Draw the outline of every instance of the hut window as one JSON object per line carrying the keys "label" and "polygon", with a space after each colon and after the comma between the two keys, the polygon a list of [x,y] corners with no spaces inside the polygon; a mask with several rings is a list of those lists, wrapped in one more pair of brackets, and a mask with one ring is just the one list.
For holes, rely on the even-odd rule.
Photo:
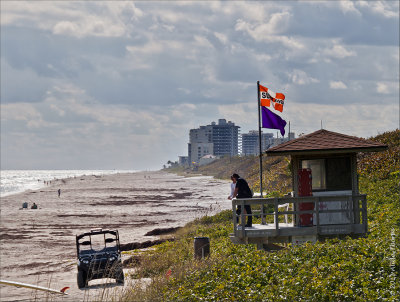
{"label": "hut window", "polygon": [[311,169],[312,173],[312,189],[315,190],[325,190],[326,188],[326,182],[325,163],[325,159],[318,159],[314,160],[303,160],[302,163],[302,168],[307,168]]}
{"label": "hut window", "polygon": [[351,171],[351,163],[349,157],[334,157],[332,158],[320,159],[306,160],[302,160],[302,168],[310,168],[312,172],[312,185],[313,191],[327,191],[350,190],[352,189]]}

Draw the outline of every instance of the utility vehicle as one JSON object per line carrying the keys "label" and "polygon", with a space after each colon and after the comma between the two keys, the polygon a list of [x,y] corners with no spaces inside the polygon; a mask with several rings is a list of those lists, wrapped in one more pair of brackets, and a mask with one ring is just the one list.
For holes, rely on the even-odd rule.
{"label": "utility vehicle", "polygon": [[116,279],[116,283],[123,284],[124,282],[124,276],[122,266],[120,244],[118,230],[108,230],[96,229],[76,236],[76,243],[78,263],[78,270],[77,279],[78,287],[81,288],[88,286],[88,281],[95,279],[108,278]]}

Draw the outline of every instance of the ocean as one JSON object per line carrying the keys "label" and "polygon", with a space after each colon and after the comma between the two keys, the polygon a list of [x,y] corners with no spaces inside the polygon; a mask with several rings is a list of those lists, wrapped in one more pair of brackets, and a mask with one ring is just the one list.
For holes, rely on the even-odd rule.
{"label": "ocean", "polygon": [[81,176],[86,175],[102,175],[120,173],[134,173],[139,171],[131,170],[1,170],[1,189],[0,196],[2,197],[23,192],[27,190],[35,190],[46,186],[46,183],[55,179],[61,179]]}

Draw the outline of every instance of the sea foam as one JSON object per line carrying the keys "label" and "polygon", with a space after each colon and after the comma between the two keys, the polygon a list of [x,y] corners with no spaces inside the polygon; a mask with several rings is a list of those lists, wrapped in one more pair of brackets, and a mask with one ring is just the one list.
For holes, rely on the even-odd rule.
{"label": "sea foam", "polygon": [[55,179],[61,179],[81,176],[84,175],[102,175],[120,173],[133,173],[139,171],[131,170],[1,170],[1,189],[0,196],[2,197],[23,192],[27,190],[35,190],[46,186],[46,182],[49,182]]}

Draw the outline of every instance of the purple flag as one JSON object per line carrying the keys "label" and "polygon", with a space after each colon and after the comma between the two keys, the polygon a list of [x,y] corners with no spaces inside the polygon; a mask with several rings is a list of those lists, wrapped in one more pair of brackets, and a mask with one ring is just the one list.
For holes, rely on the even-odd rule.
{"label": "purple flag", "polygon": [[282,136],[286,135],[285,134],[285,131],[286,121],[276,114],[272,112],[268,109],[263,106],[261,107],[262,111],[262,128],[279,129]]}

